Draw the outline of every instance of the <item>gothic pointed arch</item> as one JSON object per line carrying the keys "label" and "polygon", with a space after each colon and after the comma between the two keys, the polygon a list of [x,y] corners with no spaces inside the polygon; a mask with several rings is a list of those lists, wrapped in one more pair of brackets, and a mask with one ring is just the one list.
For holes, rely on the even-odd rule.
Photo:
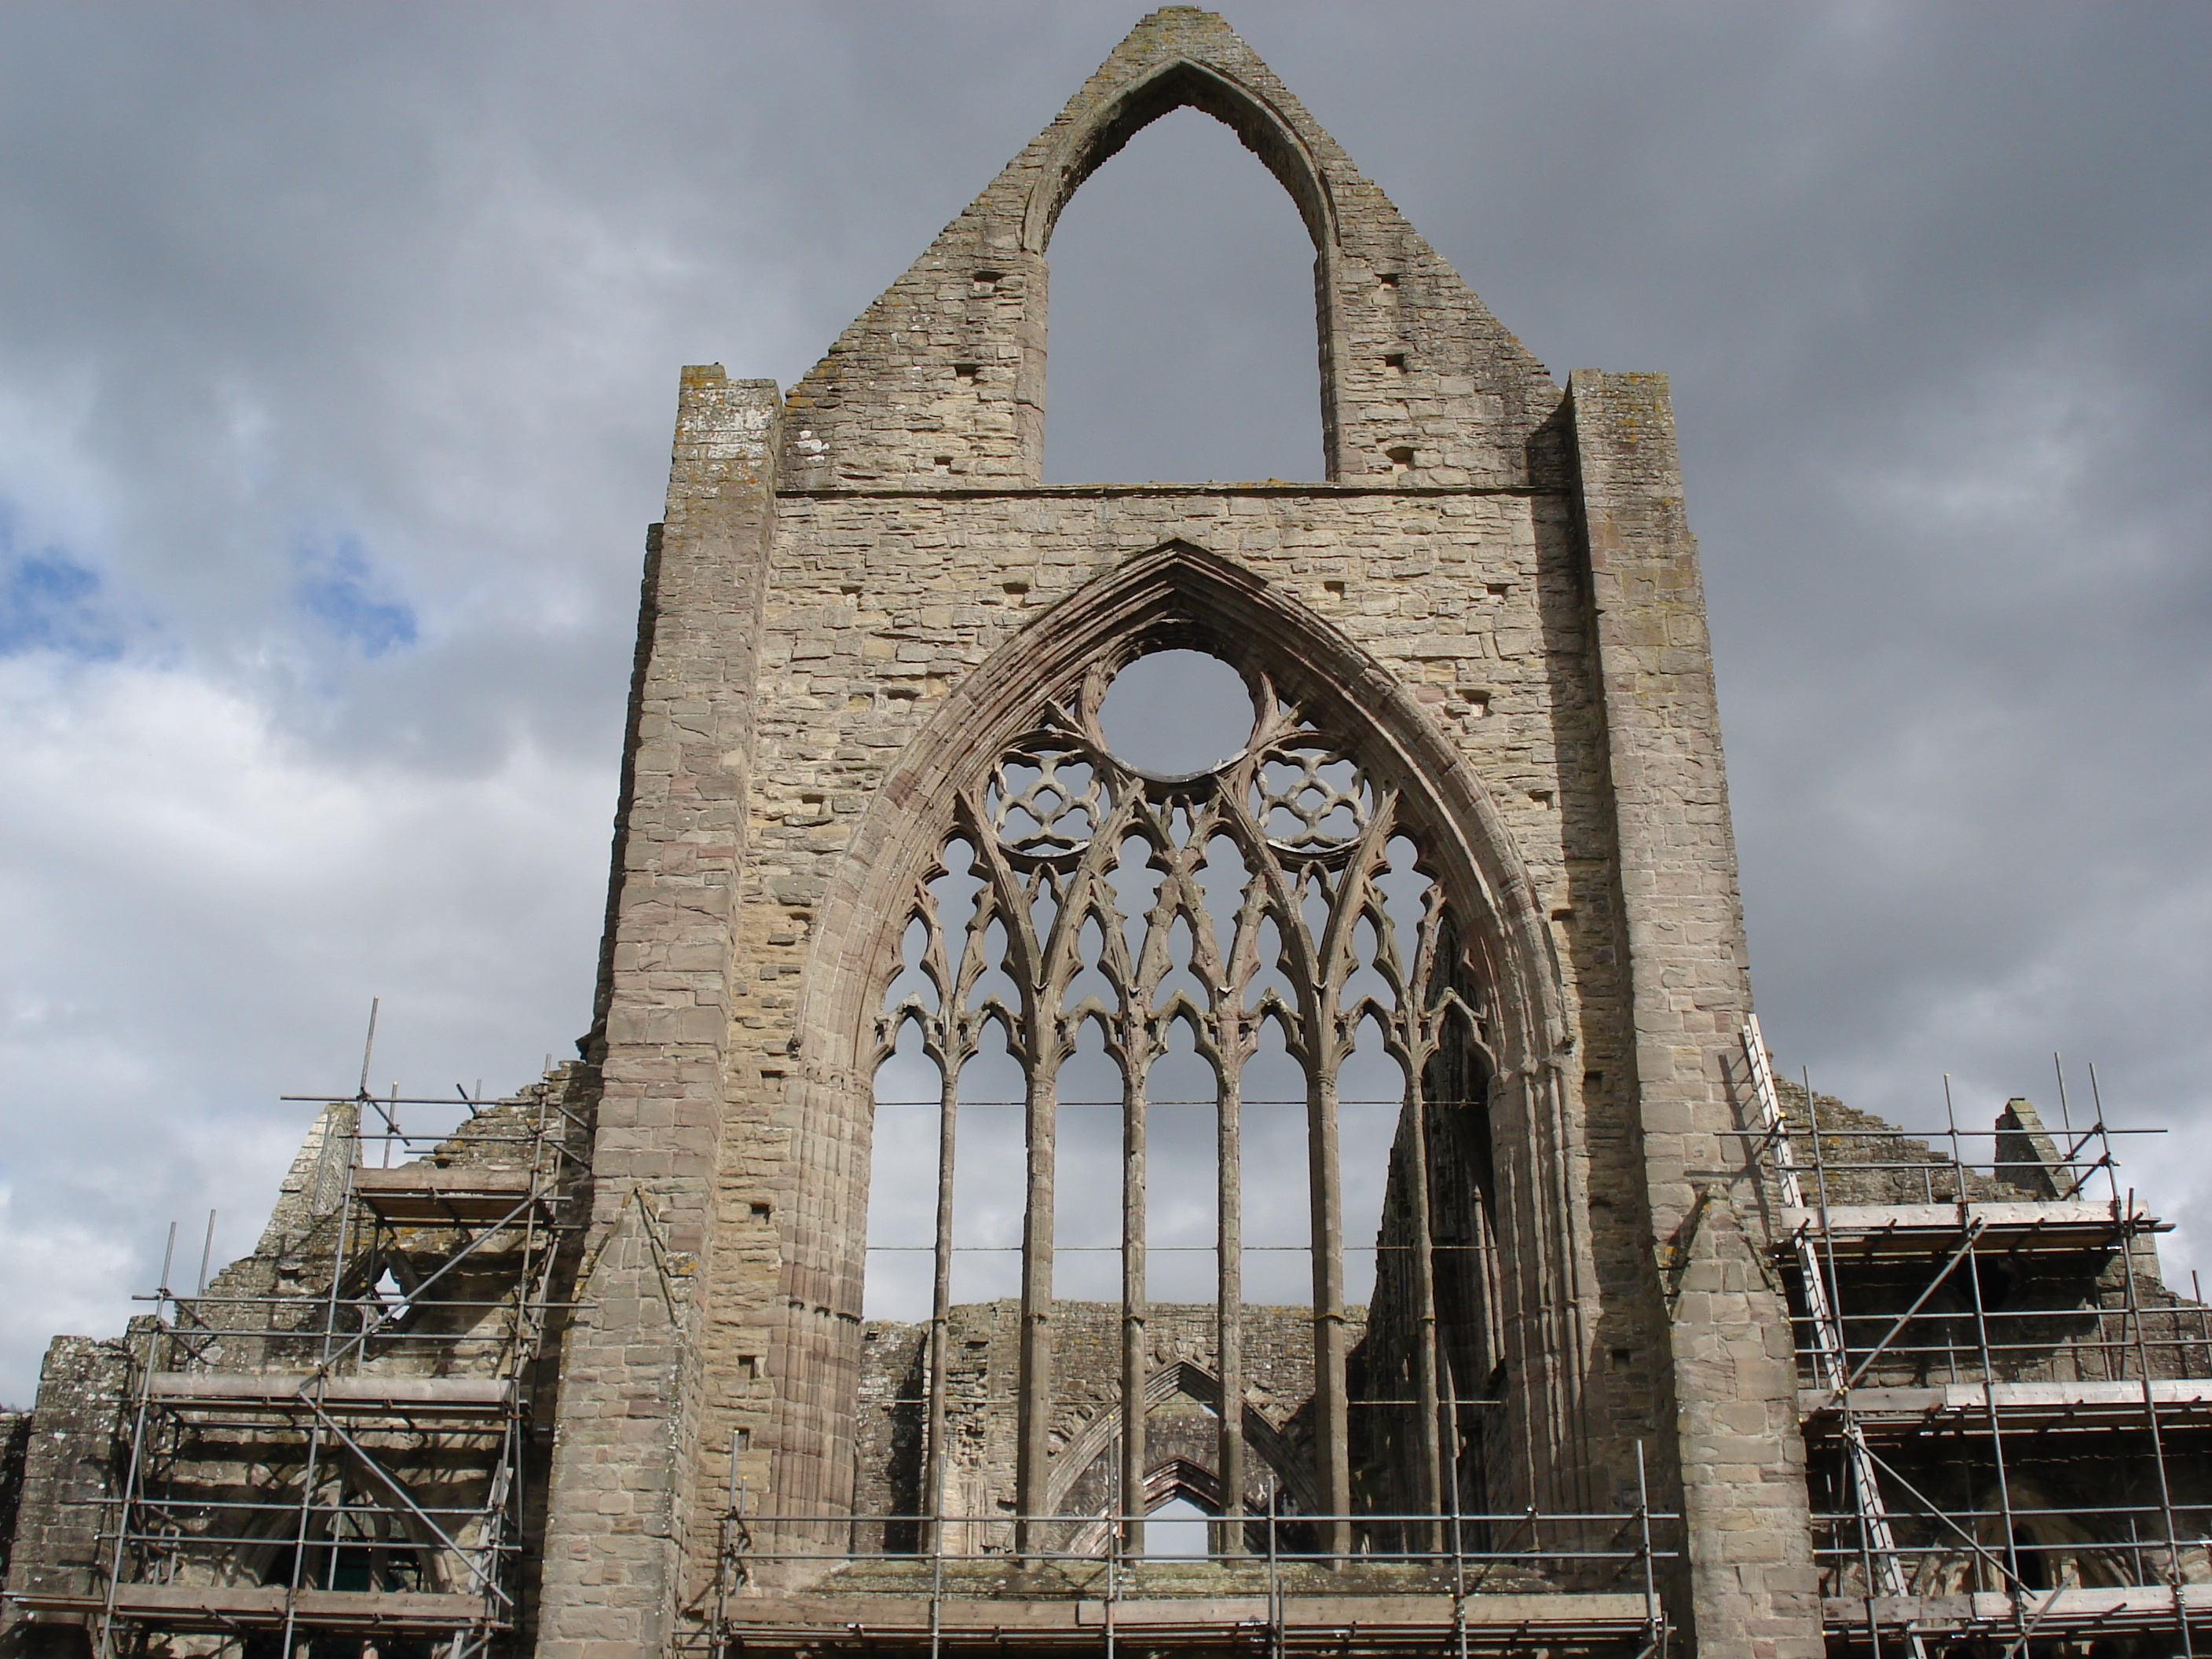
{"label": "gothic pointed arch", "polygon": [[1192,106],[1227,124],[1289,192],[1316,248],[1316,295],[1326,475],[1341,483],[1522,485],[1556,470],[1555,444],[1542,430],[1561,406],[1560,387],[1220,16],[1179,5],[1158,9],[1138,24],[1063,108],[842,336],[787,396],[778,477],[796,489],[871,488],[891,479],[927,489],[1036,484],[1042,474],[1049,243],[1060,210],[1083,181],[1152,120]]}
{"label": "gothic pointed arch", "polygon": [[[785,1482],[825,1505],[848,1501],[876,1066],[922,1007],[884,1006],[909,924],[928,918],[935,1053],[951,1079],[985,1023],[1001,1025],[1028,1080],[1029,1192],[1024,1234],[1018,1511],[1046,1515],[1054,1473],[1051,1112],[1056,1071],[1087,1018],[1109,1029],[1125,1077],[1137,1077],[1179,1024],[1217,1072],[1230,1113],[1237,1071],[1268,1024],[1285,1031],[1307,1079],[1315,1231],[1310,1455],[1321,1514],[1415,1503],[1437,1513],[1463,1432],[1435,1429],[1439,1413],[1486,1408],[1484,1487],[1496,1498],[1563,1507],[1582,1501],[1591,1270],[1571,1097],[1560,1076],[1568,1043],[1559,965],[1531,877],[1479,778],[1390,672],[1313,612],[1221,555],[1176,540],[1136,556],[1067,596],[1008,641],[951,697],[893,764],[829,886],[798,1007],[793,1133],[800,1224],[783,1261],[787,1381],[779,1395]],[[1431,1258],[1432,1148],[1481,1143],[1482,1226],[1498,1347],[1458,1373],[1434,1348],[1434,1289],[1422,1267],[1398,1304],[1355,1310],[1346,1303],[1335,1195],[1335,1072],[1364,1025],[1379,1027],[1409,1082],[1381,1248]],[[1144,775],[1115,757],[1098,727],[1097,706],[1113,674],[1140,654],[1173,647],[1206,651],[1237,670],[1253,696],[1253,733],[1238,755],[1209,772],[1172,780]],[[1126,988],[1115,1018],[1064,1002],[1081,918],[1109,905],[1109,855],[1133,844],[1161,878],[1145,943],[1114,964]],[[1394,1431],[1390,1493],[1358,1487],[1352,1468],[1358,1376],[1401,1372],[1420,1391]],[[1212,837],[1233,842],[1250,878],[1237,921],[1210,938],[1195,872]],[[929,885],[957,844],[986,879],[963,933],[930,913]],[[1156,940],[1178,915],[1196,927],[1200,995],[1157,1002],[1167,955]],[[969,952],[994,927],[1019,1006],[965,1006]],[[1246,1004],[1264,922],[1273,927],[1294,994]],[[1393,926],[1381,890],[1398,866],[1427,884],[1420,921]],[[1383,940],[1378,969],[1396,991],[1351,1001],[1355,937]],[[1439,1103],[1420,1094],[1441,1064],[1465,1092]],[[1143,1478],[1141,1409],[1123,1427],[1134,1478]],[[1140,1346],[1131,1346],[1123,1400],[1143,1396]],[[1223,1486],[1238,1499],[1238,1450],[1224,1446]],[[1125,1295],[1125,1316],[1142,1323],[1142,1281]],[[1388,1215],[1418,1218],[1392,1242]],[[1352,1547],[1348,1517],[1331,1547]]]}
{"label": "gothic pointed arch", "polygon": [[1022,246],[1040,254],[1047,251],[1060,213],[1085,181],[1146,127],[1181,107],[1197,109],[1229,126],[1284,187],[1297,208],[1317,252],[1326,256],[1337,242],[1336,215],[1328,181],[1309,140],[1286,111],[1230,70],[1179,56],[1145,69],[1109,100],[1091,108],[1085,119],[1059,135],[1054,151],[1030,189],[1023,220]]}

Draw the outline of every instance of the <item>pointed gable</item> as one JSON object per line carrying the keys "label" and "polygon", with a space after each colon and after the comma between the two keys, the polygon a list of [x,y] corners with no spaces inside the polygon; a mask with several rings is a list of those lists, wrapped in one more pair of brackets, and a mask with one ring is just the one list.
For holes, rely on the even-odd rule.
{"label": "pointed gable", "polygon": [[1060,213],[1080,184],[1148,124],[1180,107],[1195,108],[1228,125],[1288,191],[1314,241],[1325,464],[1332,483],[1512,485],[1530,482],[1530,438],[1560,402],[1552,379],[1218,15],[1193,7],[1164,7],[1142,20],[1066,106],[837,341],[788,396],[781,481],[794,489],[1019,487],[1041,480],[1048,294],[1047,250]]}

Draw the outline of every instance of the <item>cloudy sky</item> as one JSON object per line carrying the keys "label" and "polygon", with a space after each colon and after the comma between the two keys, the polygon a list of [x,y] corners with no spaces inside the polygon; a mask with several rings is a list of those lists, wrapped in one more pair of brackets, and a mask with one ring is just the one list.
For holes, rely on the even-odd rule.
{"label": "cloudy sky", "polygon": [[[787,384],[1041,125],[1136,18],[1133,4],[44,4],[4,0],[0,41],[0,1400],[26,1400],[47,1334],[117,1332],[178,1219],[186,1282],[213,1206],[218,1259],[248,1247],[305,1120],[278,1094],[351,1086],[369,997],[386,999],[374,1079],[423,1095],[524,1082],[585,1026],[643,526],[659,514],[678,366],[709,360]],[[1893,1117],[1941,1123],[1942,1073],[1977,1121],[2013,1091],[2050,1103],[2057,1048],[2081,1112],[2092,1060],[2113,1121],[2175,1131],[2136,1146],[2131,1176],[2181,1225],[2168,1264],[2212,1269],[2212,9],[2177,4],[1249,4],[1230,20],[1556,374],[1580,366],[1670,371],[1713,618],[1759,1006],[1785,1069]],[[1050,470],[1059,478],[1311,476],[1318,464],[1309,258],[1289,203],[1223,129],[1186,112],[1152,129],[1078,196],[1054,246]]]}

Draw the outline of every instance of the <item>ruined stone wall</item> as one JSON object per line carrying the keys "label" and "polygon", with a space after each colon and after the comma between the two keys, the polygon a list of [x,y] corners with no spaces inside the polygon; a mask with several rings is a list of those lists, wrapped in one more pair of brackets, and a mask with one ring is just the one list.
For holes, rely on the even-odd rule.
{"label": "ruined stone wall", "polygon": [[[723,1585],[720,1509],[734,1480],[783,1514],[778,1543],[842,1548],[867,1362],[860,1316],[873,1009],[912,882],[941,848],[953,781],[1084,660],[1106,670],[1166,638],[1268,664],[1352,714],[1443,808],[1457,891],[1493,981],[1504,1413],[1494,1458],[1505,1490],[1560,1510],[1632,1504],[1636,1443],[1652,1447],[1659,1501],[1684,1498],[1698,1523],[1681,1607],[1712,1652],[1808,1653],[1815,1638],[1789,1328],[1758,1257],[1759,1209],[1740,1171],[1746,1105],[1726,1062],[1749,1000],[1695,550],[1685,526],[1663,380],[1581,374],[1565,395],[1217,16],[1171,6],[1144,20],[1065,109],[792,390],[687,370],[666,520],[651,546],[595,1057],[605,1067],[590,1277],[567,1352],[546,1577],[548,1653],[650,1650],[703,1628]],[[1327,482],[1203,486],[1040,487],[1048,240],[1067,195],[1146,121],[1182,105],[1226,121],[1289,191],[1315,240]],[[1655,1255],[1686,1264],[1671,1319]]]}
{"label": "ruined stone wall", "polygon": [[125,1430],[129,1364],[125,1342],[62,1336],[47,1351],[23,1453],[22,1477],[14,1518],[7,1588],[12,1599],[0,1614],[0,1652],[14,1656],[42,1650],[47,1631],[83,1626],[85,1613],[25,1613],[14,1596],[97,1597],[103,1582],[100,1537],[106,1515],[103,1502],[117,1495],[122,1474],[119,1455]]}
{"label": "ruined stone wall", "polygon": [[[61,1337],[50,1349],[36,1407],[12,1429],[19,1462],[0,1467],[0,1508],[13,1505],[3,1650],[13,1656],[82,1639],[75,1632],[100,1606],[114,1560],[112,1540],[133,1455],[132,1423],[144,1421],[137,1463],[140,1497],[159,1502],[165,1540],[151,1566],[164,1586],[256,1587],[288,1581],[307,1455],[303,1418],[285,1409],[206,1410],[156,1403],[141,1417],[147,1370],[220,1383],[270,1376],[282,1395],[322,1368],[349,1377],[519,1379],[520,1415],[550,1433],[551,1389],[545,1367],[518,1367],[522,1303],[565,1299],[562,1273],[574,1265],[542,1231],[537,1272],[522,1273],[520,1230],[430,1224],[375,1228],[350,1194],[360,1151],[358,1104],[341,1101],[319,1113],[283,1181],[258,1245],[177,1305],[173,1322],[139,1318],[123,1342]],[[351,1434],[465,1552],[485,1544],[486,1512],[520,1480],[526,1528],[543,1528],[532,1491],[544,1475],[542,1444],[522,1441],[518,1465],[499,1473],[508,1424],[500,1413],[489,1421],[353,1422]],[[557,1193],[588,1151],[594,1079],[588,1068],[566,1064],[519,1097],[485,1106],[410,1167],[541,1174]],[[413,1589],[467,1591],[471,1583],[462,1559],[396,1514],[386,1559]],[[347,1480],[367,1512],[401,1508],[385,1486],[324,1455],[314,1496],[325,1516]],[[122,1582],[143,1583],[149,1564],[125,1550]],[[350,1340],[388,1310],[392,1322],[373,1337]]]}
{"label": "ruined stone wall", "polygon": [[[1006,1552],[1012,1547],[1011,1514],[1016,1506],[1015,1406],[1019,1303],[1011,1299],[955,1307],[948,1414],[953,1435],[947,1514],[982,1522],[949,1528],[945,1548],[960,1555]],[[1063,1302],[1054,1304],[1056,1387],[1050,1442],[1066,1465],[1058,1476],[1057,1515],[1103,1515],[1119,1503],[1112,1449],[1120,1401],[1121,1315],[1118,1304]],[[863,1331],[854,1510],[860,1516],[920,1515],[927,1325],[871,1320]],[[1265,1455],[1254,1458],[1246,1496],[1249,1513],[1265,1514],[1270,1476],[1290,1507],[1313,1507],[1312,1483],[1303,1474],[1311,1456],[1312,1314],[1306,1308],[1248,1306],[1243,1329],[1247,1410],[1265,1425]],[[1172,1401],[1218,1410],[1218,1358],[1212,1305],[1154,1304],[1148,1307],[1146,1333],[1161,1397],[1151,1414],[1173,1417]],[[1184,1456],[1200,1465],[1214,1462],[1211,1416],[1194,1440],[1169,1431],[1151,1448],[1155,1466]],[[921,1547],[920,1529],[909,1525],[865,1528],[870,1545],[892,1553]],[[1063,1547],[1081,1535],[1080,1527],[1061,1528]],[[1352,1321],[1355,1348],[1365,1322]]]}
{"label": "ruined stone wall", "polygon": [[32,1427],[32,1413],[27,1411],[0,1411],[0,1584],[4,1584],[14,1543]]}
{"label": "ruined stone wall", "polygon": [[[1613,781],[1620,746],[1605,726],[1577,498],[1549,489],[1273,487],[1040,488],[1008,495],[933,489],[779,491],[750,697],[745,867],[738,878],[726,981],[730,1078],[715,1211],[733,1225],[730,1258],[707,1260],[708,1303],[697,1314],[702,1390],[693,1486],[710,1504],[726,1484],[728,1447],[763,1460],[774,1409],[850,1419],[859,1352],[788,1372],[764,1325],[774,1294],[801,1321],[854,1321],[858,1264],[836,1275],[865,1223],[866,1146],[824,1139],[809,1088],[866,1089],[863,1077],[805,1075],[799,1001],[807,973],[873,971],[872,963],[818,960],[816,929],[825,895],[891,766],[963,683],[1054,604],[1136,554],[1179,542],[1229,559],[1341,634],[1418,704],[1495,806],[1551,934],[1572,1055],[1557,1072],[1574,1133],[1561,1184],[1589,1194],[1586,1240],[1598,1281],[1620,1290],[1580,1307],[1592,1431],[1593,1503],[1615,1504],[1632,1492],[1629,1446],[1663,1432],[1673,1386],[1668,1335],[1654,1283],[1644,1155],[1648,1124],[1627,1011]],[[1718,1131],[1730,1126],[1722,1063],[1742,992],[1723,808],[1716,780],[1704,798],[1717,824],[1687,830],[1722,883],[1712,919],[1683,930],[1720,979],[1664,994],[1671,1042],[1698,1055],[1698,1134],[1677,1165],[1725,1168]],[[785,1436],[777,1462],[744,1462],[747,1484],[801,1509],[848,1502],[851,1466],[836,1454],[806,1474],[807,1443]],[[1788,1330],[1745,1302],[1735,1314],[1777,1384],[1772,1482],[1790,1478]],[[793,1214],[803,1171],[827,1165],[842,1177],[840,1207]],[[757,1274],[760,1224],[772,1218],[784,1247],[784,1288],[771,1293]],[[713,1574],[703,1513],[693,1516],[692,1601]],[[1711,740],[1710,726],[1689,725],[1669,741]],[[799,1133],[817,1137],[800,1159],[788,1151]]]}

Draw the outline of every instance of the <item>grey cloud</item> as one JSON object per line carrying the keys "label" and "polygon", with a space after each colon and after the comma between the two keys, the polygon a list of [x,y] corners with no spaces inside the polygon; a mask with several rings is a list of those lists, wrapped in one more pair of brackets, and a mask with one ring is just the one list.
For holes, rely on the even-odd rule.
{"label": "grey cloud", "polygon": [[[245,1243],[303,1121],[275,1094],[349,1079],[368,994],[388,996],[380,1081],[519,1083],[585,1021],[643,524],[657,514],[676,367],[700,361],[790,382],[1095,67],[1136,9],[1000,5],[15,8],[1,16],[0,469],[9,568],[47,549],[100,578],[86,634],[119,656],[0,629],[9,808],[0,850],[1,1396],[23,1395],[49,1330],[115,1328],[157,1267],[165,1221],[222,1207],[217,1252]],[[1583,365],[1670,370],[1712,611],[1759,997],[1784,1063],[1871,1109],[1940,1123],[1944,1070],[1970,1119],[2093,1058],[2114,1116],[2181,1132],[2135,1173],[2187,1226],[2169,1259],[2212,1261],[2208,947],[2207,743],[2212,696],[2206,70],[2212,25],[2201,9],[2148,5],[1252,5],[1230,19],[1555,374]],[[1057,475],[1291,476],[1316,464],[1309,254],[1280,193],[1222,129],[1184,113],[1143,136],[1075,199],[1055,247],[1052,465]],[[371,654],[301,605],[299,549],[358,544],[365,601],[406,606],[416,636]]]}

